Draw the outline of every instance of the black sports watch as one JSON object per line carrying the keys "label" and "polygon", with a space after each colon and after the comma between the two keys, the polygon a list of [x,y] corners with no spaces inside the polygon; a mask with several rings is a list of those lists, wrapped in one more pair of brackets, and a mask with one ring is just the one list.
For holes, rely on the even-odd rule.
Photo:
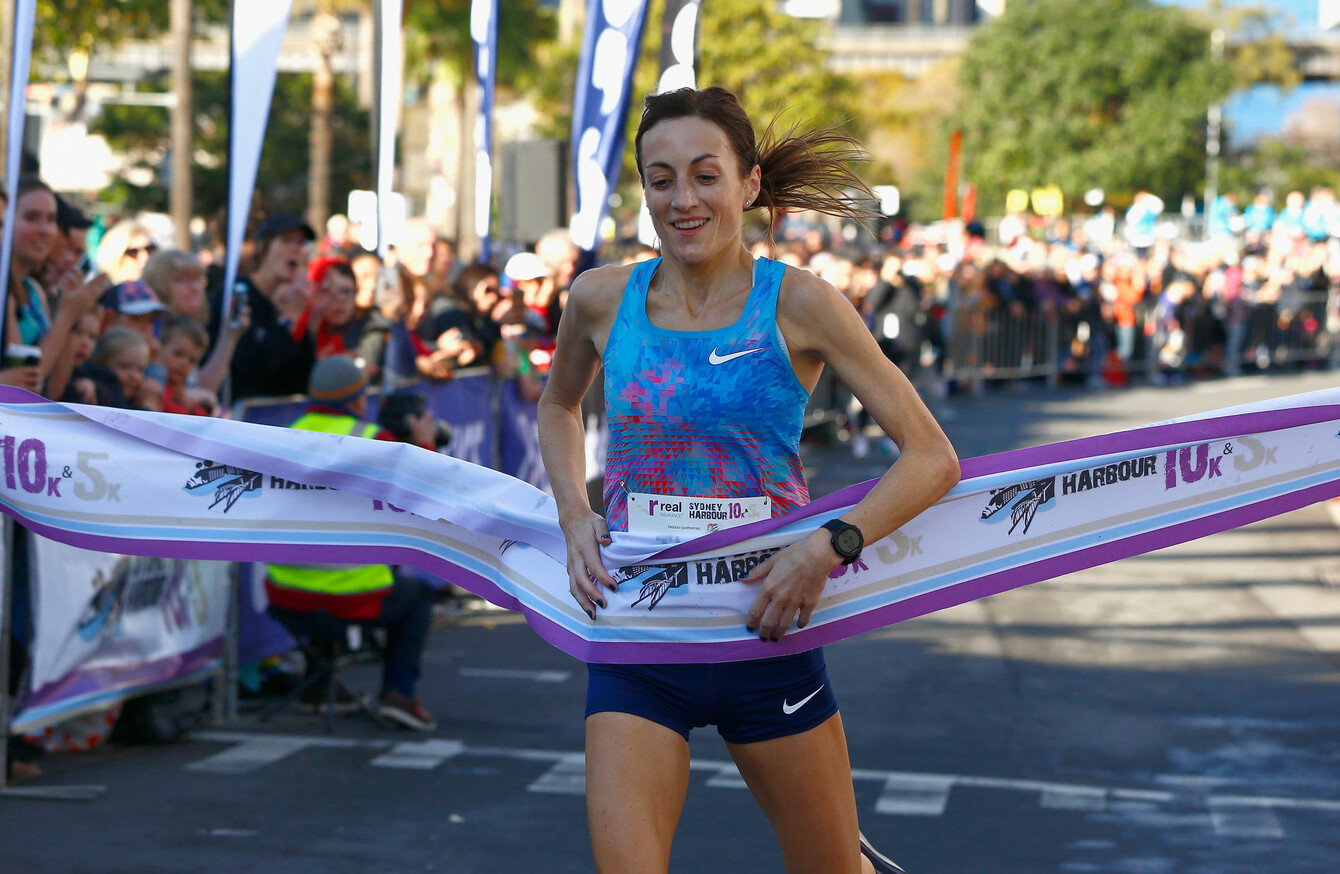
{"label": "black sports watch", "polygon": [[864,544],[864,537],[859,528],[841,519],[836,518],[824,523],[821,527],[830,531],[832,548],[840,558],[843,565],[850,565],[859,558]]}

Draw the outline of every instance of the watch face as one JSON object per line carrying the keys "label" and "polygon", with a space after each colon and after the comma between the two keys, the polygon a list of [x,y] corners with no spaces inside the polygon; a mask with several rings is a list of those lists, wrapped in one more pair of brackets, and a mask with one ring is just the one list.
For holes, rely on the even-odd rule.
{"label": "watch face", "polygon": [[836,546],[840,554],[846,556],[852,556],[858,553],[863,546],[861,534],[856,528],[848,527],[836,532]]}

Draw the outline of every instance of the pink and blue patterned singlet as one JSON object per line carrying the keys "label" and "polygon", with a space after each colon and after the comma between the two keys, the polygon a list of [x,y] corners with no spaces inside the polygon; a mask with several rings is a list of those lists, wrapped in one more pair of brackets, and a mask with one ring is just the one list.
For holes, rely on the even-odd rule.
{"label": "pink and blue patterned singlet", "polygon": [[797,379],[776,320],[778,293],[785,265],[769,259],[755,260],[753,284],[742,316],[733,324],[712,331],[675,331],[655,327],[645,313],[648,285],[662,259],[639,263],[631,275],[604,352],[605,392],[609,434],[604,491],[608,524],[612,530],[628,530],[628,493],[719,498],[770,497],[773,516],[783,515],[810,502],[798,448],[808,393]]}

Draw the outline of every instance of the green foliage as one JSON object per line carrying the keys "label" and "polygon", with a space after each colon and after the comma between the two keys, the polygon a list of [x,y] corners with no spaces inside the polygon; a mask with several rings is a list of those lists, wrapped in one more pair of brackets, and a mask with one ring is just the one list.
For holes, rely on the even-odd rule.
{"label": "green foliage", "polygon": [[847,121],[850,132],[858,135],[859,89],[851,79],[828,69],[828,52],[820,46],[824,26],[816,20],[796,18],[779,12],[776,0],[716,0],[704,5],[701,26],[702,53],[699,68],[699,85],[719,85],[734,92],[759,129],[783,108],[797,120]]}
{"label": "green foliage", "polygon": [[1296,190],[1307,192],[1318,186],[1340,188],[1340,172],[1334,162],[1310,153],[1304,146],[1289,142],[1286,138],[1266,138],[1261,141],[1255,150],[1225,164],[1222,171],[1222,185],[1225,191],[1236,191],[1241,203],[1247,203],[1259,188],[1267,187],[1276,192],[1276,205],[1282,204],[1284,192]]}
{"label": "green foliage", "polygon": [[[267,210],[283,210],[303,214],[307,205],[307,175],[312,77],[308,74],[278,74],[256,185],[255,204]],[[168,110],[156,107],[109,105],[90,126],[90,132],[105,136],[113,150],[126,155],[132,167],[152,173],[152,183],[139,186],[122,177],[102,195],[127,211],[146,210],[166,211],[168,204],[167,179],[169,139]],[[228,81],[226,74],[197,72],[194,79],[196,126],[194,188],[196,214],[220,216],[227,203]],[[371,188],[370,128],[367,110],[359,108],[356,95],[343,78],[337,76],[332,117],[332,206],[341,210],[350,190]],[[160,79],[140,86],[146,91],[163,91],[166,83]]]}
{"label": "green foliage", "polygon": [[[470,33],[470,0],[431,0],[431,2],[407,2],[405,8],[406,74],[411,80],[426,81],[440,71],[458,83],[472,78],[473,46]],[[554,36],[557,20],[553,9],[541,6],[534,0],[507,0],[499,3],[498,77],[501,82],[527,86],[544,72],[535,64],[540,45]]]}
{"label": "green foliage", "polygon": [[982,212],[998,210],[1008,189],[1057,184],[1071,198],[1096,185],[1118,200],[1143,187],[1172,198],[1200,190],[1204,179],[1206,111],[1230,91],[1231,71],[1211,59],[1209,30],[1186,11],[1141,0],[1106,0],[1099,15],[1092,0],[1033,0],[1010,3],[1000,19],[976,33],[963,60],[960,77],[966,100],[956,122],[964,132],[964,180],[978,186]]}
{"label": "green foliage", "polygon": [[[169,3],[165,0],[37,0],[34,30],[34,67],[46,65],[63,69],[69,55],[75,51],[91,52],[111,47],[127,40],[151,38],[161,35],[169,27]],[[200,21],[225,21],[230,0],[194,0],[196,18]]]}
{"label": "green foliage", "polygon": [[[817,121],[842,121],[849,132],[860,135],[860,89],[853,80],[827,69],[828,53],[820,47],[823,26],[815,21],[795,18],[779,12],[776,0],[716,0],[701,7],[697,86],[719,85],[736,93],[760,135],[774,116],[783,111],[782,123]],[[624,206],[617,218],[628,219],[641,199],[632,148],[640,115],[642,97],[655,89],[659,75],[659,53],[662,40],[663,0],[650,0],[642,44],[634,76],[633,97],[627,127],[627,144],[619,188]],[[580,38],[570,45],[549,47],[546,76],[536,81],[535,99],[542,118],[541,135],[565,139],[571,135],[571,114],[580,48]]]}

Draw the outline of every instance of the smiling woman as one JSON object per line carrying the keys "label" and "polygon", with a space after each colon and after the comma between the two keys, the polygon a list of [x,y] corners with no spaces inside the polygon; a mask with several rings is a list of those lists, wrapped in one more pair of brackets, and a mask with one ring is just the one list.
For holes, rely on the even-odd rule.
{"label": "smiling woman", "polygon": [[[744,211],[806,209],[859,218],[869,191],[845,165],[863,152],[832,126],[765,135],[761,145],[734,94],[712,87],[649,96],[634,144],[646,202],[661,243],[662,258],[586,272],[573,285],[539,412],[541,445],[566,542],[570,593],[594,623],[609,598],[644,599],[631,584],[622,592],[602,562],[601,548],[622,532],[685,538],[793,511],[810,503],[798,449],[804,408],[823,367],[831,365],[900,448],[901,457],[863,501],[788,548],[764,557],[743,577],[759,591],[742,625],[765,641],[779,641],[791,627],[805,627],[835,569],[858,560],[863,542],[886,536],[938,500],[958,480],[958,460],[943,433],[900,372],[884,357],[858,314],[835,288],[811,274],[748,253],[742,238]],[[586,776],[589,825],[598,869],[603,872],[664,872],[687,788],[689,732],[714,724],[779,837],[789,873],[900,871],[860,838],[843,727],[820,648],[797,654],[718,665],[589,665]],[[602,366],[609,432],[604,495],[608,519],[592,511],[585,487],[582,397]]]}

